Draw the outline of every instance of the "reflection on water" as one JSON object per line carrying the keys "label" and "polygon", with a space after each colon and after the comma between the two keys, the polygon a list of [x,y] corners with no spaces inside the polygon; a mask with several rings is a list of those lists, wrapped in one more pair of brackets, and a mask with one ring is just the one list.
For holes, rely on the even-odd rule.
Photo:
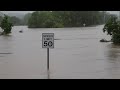
{"label": "reflection on water", "polygon": [[[56,28],[58,29],[53,28],[29,29],[25,26],[17,26],[13,28],[12,33],[10,36],[0,36],[0,78],[41,78],[45,79],[64,78],[72,78],[70,79],[79,78],[120,78],[120,46],[113,45],[113,44],[109,42],[107,43],[100,43],[99,40],[103,38],[110,40],[110,37],[103,33],[102,31],[103,25],[94,27],[74,28]],[[42,33],[55,33],[55,47],[54,49],[50,49],[50,71],[48,75],[47,68],[47,50],[42,48]],[[23,32],[24,33],[19,33],[19,32],[22,28]]]}
{"label": "reflection on water", "polygon": [[107,52],[106,53],[109,60],[118,60],[119,59],[120,61],[119,56],[120,58],[120,46],[119,45],[109,44],[107,47]]}

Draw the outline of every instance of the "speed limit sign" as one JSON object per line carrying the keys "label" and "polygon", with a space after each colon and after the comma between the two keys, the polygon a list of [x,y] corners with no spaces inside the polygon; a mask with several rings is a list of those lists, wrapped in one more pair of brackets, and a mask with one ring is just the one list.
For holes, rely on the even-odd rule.
{"label": "speed limit sign", "polygon": [[[54,48],[54,33],[42,33],[42,48],[47,48],[47,70],[48,70],[48,72],[49,72],[49,48]],[[49,74],[49,73],[48,74]],[[49,76],[49,75],[48,75]]]}
{"label": "speed limit sign", "polygon": [[42,33],[42,48],[54,48],[54,33]]}

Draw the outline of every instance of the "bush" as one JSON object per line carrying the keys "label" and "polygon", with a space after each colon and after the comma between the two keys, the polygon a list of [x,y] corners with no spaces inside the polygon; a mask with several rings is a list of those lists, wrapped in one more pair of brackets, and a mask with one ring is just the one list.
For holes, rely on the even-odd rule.
{"label": "bush", "polygon": [[117,21],[117,17],[111,17],[111,18],[105,25],[103,29],[103,32],[107,32],[108,35],[111,35],[112,39],[112,42],[115,44],[119,44],[120,42],[120,24],[118,20]]}
{"label": "bush", "polygon": [[2,34],[6,35],[12,32],[11,31],[11,30],[13,26],[12,23],[9,22],[8,18],[9,17],[5,15],[1,23],[1,25],[0,25],[3,30]]}

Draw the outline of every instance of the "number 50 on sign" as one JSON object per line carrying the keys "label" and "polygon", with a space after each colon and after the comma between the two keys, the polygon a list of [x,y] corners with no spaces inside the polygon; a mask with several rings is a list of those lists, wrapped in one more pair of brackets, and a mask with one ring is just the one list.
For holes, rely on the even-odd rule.
{"label": "number 50 on sign", "polygon": [[54,48],[54,33],[42,33],[42,48]]}

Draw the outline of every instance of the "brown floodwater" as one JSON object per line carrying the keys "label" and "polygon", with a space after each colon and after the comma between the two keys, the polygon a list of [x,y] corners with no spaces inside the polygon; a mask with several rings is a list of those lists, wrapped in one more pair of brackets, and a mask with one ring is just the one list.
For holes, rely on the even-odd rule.
{"label": "brown floodwater", "polygon": [[[110,36],[108,36],[104,33],[102,31],[103,25],[99,25],[101,26],[92,27],[74,28],[49,28],[29,29],[25,26],[17,26],[13,27],[12,34],[9,36],[0,36],[0,78],[3,79],[46,79],[48,78],[47,67],[47,49],[43,49],[42,46],[42,33],[54,33],[55,35],[55,47],[54,49],[50,49],[50,69],[49,78],[52,79],[102,79],[106,78],[107,79],[111,79],[120,78],[120,46],[116,46],[111,43],[112,42],[104,43],[99,42],[100,39],[105,38],[110,41]],[[23,33],[19,33],[20,30],[23,30]]]}

